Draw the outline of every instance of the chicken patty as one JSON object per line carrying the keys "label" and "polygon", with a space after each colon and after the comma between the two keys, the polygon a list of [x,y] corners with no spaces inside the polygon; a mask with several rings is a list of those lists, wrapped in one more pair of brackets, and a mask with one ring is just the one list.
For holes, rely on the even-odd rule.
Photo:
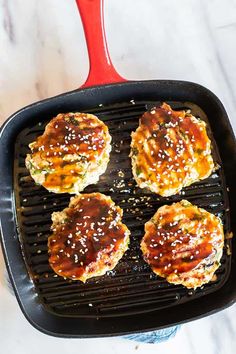
{"label": "chicken patty", "polygon": [[154,108],[149,112],[145,112],[140,120],[139,126],[136,131],[132,133],[131,150],[132,172],[137,183],[140,188],[147,188],[151,191],[165,197],[173,195],[179,192],[182,188],[200,180],[207,178],[214,169],[214,164],[211,152],[211,142],[207,134],[205,122],[184,111],[175,111],[164,102],[160,108]]}
{"label": "chicken patty", "polygon": [[209,282],[220,265],[220,260],[222,256],[224,241],[224,235],[221,219],[203,209],[193,205],[185,200],[169,205],[165,205],[159,208],[151,220],[145,224],[145,234],[141,242],[141,248],[145,260],[151,267],[154,273],[165,278],[170,283],[177,284],[181,284],[188,288],[197,288]]}
{"label": "chicken patty", "polygon": [[111,198],[99,193],[92,193],[90,194],[81,194],[71,199],[69,207],[60,212],[54,212],[52,215],[52,226],[53,234],[48,238],[49,261],[51,267],[58,275],[75,280],[79,280],[83,282],[90,278],[103,275],[108,271],[113,269],[128,248],[130,231],[121,221],[123,212],[121,208],[115,205]]}
{"label": "chicken patty", "polygon": [[57,193],[66,193],[76,194],[84,189],[85,187],[98,181],[100,175],[105,172],[109,160],[109,156],[111,149],[111,138],[107,126],[95,116],[91,114],[81,113],[60,113],[48,123],[43,134],[30,144],[31,153],[26,156],[26,166],[29,170],[32,177],[36,183],[44,186],[47,190]]}

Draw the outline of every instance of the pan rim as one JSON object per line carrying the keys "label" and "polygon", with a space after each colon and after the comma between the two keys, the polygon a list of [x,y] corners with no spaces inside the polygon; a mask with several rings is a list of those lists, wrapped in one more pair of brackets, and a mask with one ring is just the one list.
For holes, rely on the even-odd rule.
{"label": "pan rim", "polygon": [[[59,99],[63,97],[68,97],[75,94],[79,92],[84,92],[94,90],[104,89],[104,88],[108,89],[112,87],[117,87],[129,85],[134,85],[153,84],[160,83],[168,85],[172,84],[193,86],[197,89],[199,89],[203,91],[217,101],[217,103],[222,107],[219,107],[225,111],[224,107],[220,100],[213,91],[200,84],[191,81],[185,80],[158,79],[154,79],[150,80],[133,80],[122,82],[98,85],[82,88],[75,89],[49,97],[43,99],[38,101],[33,102],[19,109],[10,115],[3,123],[0,127],[0,147],[1,145],[1,141],[2,135],[4,131],[7,126],[11,121],[16,119],[19,114],[33,108],[37,107],[38,105],[45,104],[52,100]],[[232,129],[231,123],[229,119],[227,115],[228,121]],[[235,140],[236,138],[233,129],[232,130],[232,135],[233,133]]]}

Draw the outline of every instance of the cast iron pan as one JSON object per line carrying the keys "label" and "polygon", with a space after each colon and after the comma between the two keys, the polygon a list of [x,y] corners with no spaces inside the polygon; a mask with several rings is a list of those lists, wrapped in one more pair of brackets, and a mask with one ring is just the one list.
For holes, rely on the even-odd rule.
{"label": "cast iron pan", "polygon": [[[139,248],[139,242],[143,235],[144,224],[155,212],[158,207],[184,198],[222,218],[226,236],[235,231],[236,189],[236,147],[234,135],[226,113],[220,101],[212,92],[201,86],[188,82],[164,80],[127,82],[116,73],[111,63],[106,44],[102,15],[103,0],[77,0],[83,23],[90,57],[90,71],[87,81],[80,89],[38,102],[22,109],[10,117],[3,126],[0,133],[0,210],[2,246],[6,264],[16,297],[25,316],[34,327],[47,334],[63,337],[95,337],[125,334],[162,328],[206,316],[233,304],[236,298],[236,266],[234,257],[235,239],[226,239],[223,258],[215,280],[199,289],[191,291],[181,286],[173,286],[152,273],[148,265],[143,261]],[[132,232],[130,248],[114,270],[102,277],[91,279],[86,284],[76,281],[65,280],[54,273],[48,264],[47,239],[50,232],[51,212],[64,209],[68,204],[70,196],[66,194],[57,195],[35,185],[25,167],[24,161],[28,150],[28,144],[41,134],[46,123],[58,112],[81,111],[94,113],[108,125],[113,141],[111,158],[107,171],[100,179],[99,183],[86,188],[86,192],[98,191],[107,194],[124,210],[124,221]],[[175,108],[191,109],[192,113],[207,121],[213,145],[214,160],[222,167],[207,179],[184,189],[181,194],[168,198],[163,198],[140,189],[136,186],[131,174],[129,154],[130,134],[138,125],[138,119],[146,109],[159,104],[164,100]]]}

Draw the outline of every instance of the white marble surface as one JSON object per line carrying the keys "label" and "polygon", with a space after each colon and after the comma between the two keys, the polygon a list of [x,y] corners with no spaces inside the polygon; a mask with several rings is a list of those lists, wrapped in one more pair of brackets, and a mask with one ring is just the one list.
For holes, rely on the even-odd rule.
{"label": "white marble surface", "polygon": [[[214,91],[224,104],[236,132],[236,0],[171,0],[167,1],[155,0],[105,0],[105,19],[109,47],[114,64],[120,74],[128,79],[151,79],[158,78],[183,79],[197,82]],[[79,87],[85,79],[88,69],[88,58],[81,23],[74,0],[0,0],[0,119],[1,123],[12,113],[23,106],[38,100]],[[157,345],[138,344],[117,338],[85,340],[71,340],[52,338],[38,332],[25,320],[13,296],[8,292],[3,283],[4,264],[0,254],[0,353],[34,354],[53,351],[58,354],[89,353],[113,354],[122,352],[131,353],[168,353],[195,354],[199,353],[218,354],[233,354],[236,350],[236,305],[212,316],[184,325],[175,338],[165,343]]]}

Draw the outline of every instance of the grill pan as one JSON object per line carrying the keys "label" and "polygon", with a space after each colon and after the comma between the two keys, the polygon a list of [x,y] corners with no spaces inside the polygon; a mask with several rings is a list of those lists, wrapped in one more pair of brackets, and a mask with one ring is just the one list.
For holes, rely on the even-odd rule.
{"label": "grill pan", "polygon": [[[0,133],[0,200],[1,240],[6,264],[16,296],[23,313],[32,325],[43,332],[51,335],[63,337],[93,337],[126,334],[162,328],[202,317],[220,310],[234,303],[236,299],[236,267],[233,250],[235,246],[235,239],[226,238],[221,267],[218,270],[214,281],[195,291],[169,284],[163,279],[155,275],[143,260],[139,248],[144,224],[155,212],[159,206],[185,199],[221,217],[226,236],[235,231],[236,189],[236,147],[235,138],[226,113],[219,99],[207,89],[199,85],[182,81],[160,80],[127,82],[116,73],[111,63],[107,49],[101,18],[103,1],[97,0],[77,0],[84,26],[90,58],[90,71],[87,81],[80,89],[38,102],[24,108],[10,117],[3,126]],[[51,213],[67,207],[70,196],[66,194],[52,194],[34,183],[25,167],[24,160],[28,150],[28,144],[41,134],[48,121],[58,112],[78,111],[94,113],[108,125],[112,138],[112,150],[111,159],[105,174],[101,176],[98,184],[86,187],[85,192],[97,191],[109,195],[124,211],[124,221],[131,230],[131,241],[130,248],[114,270],[102,277],[91,279],[85,284],[75,281],[66,280],[56,275],[48,265],[47,238],[50,233]],[[192,113],[207,122],[213,146],[214,160],[222,167],[206,179],[185,188],[181,194],[166,199],[139,189],[132,178],[129,157],[130,133],[137,128],[140,115],[147,109],[160,104],[164,100],[176,109],[191,109]]]}

